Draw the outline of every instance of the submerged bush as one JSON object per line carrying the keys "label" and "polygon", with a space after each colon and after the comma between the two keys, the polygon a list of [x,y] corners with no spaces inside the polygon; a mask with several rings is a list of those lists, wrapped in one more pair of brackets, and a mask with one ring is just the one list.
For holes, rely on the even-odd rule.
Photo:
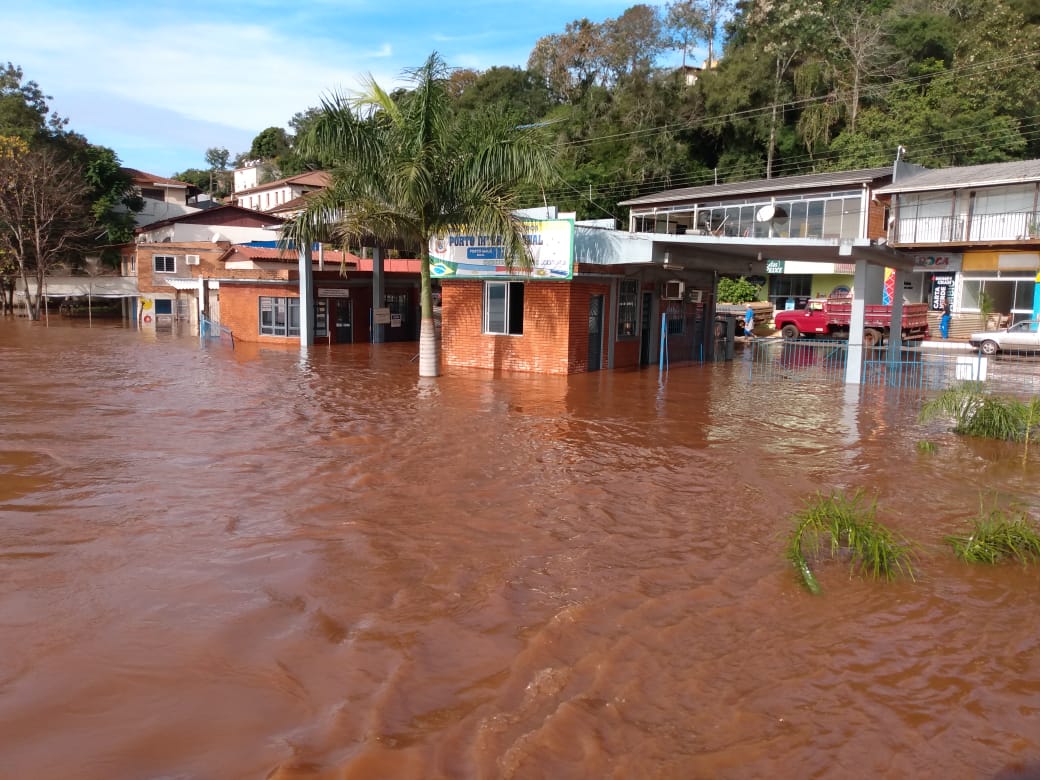
{"label": "submerged bush", "polygon": [[972,528],[968,534],[947,536],[946,541],[950,543],[956,556],[964,562],[996,564],[1009,559],[1016,559],[1025,564],[1040,561],[1040,533],[1025,513],[993,508],[987,512],[983,510],[974,520]]}
{"label": "submerged bush", "polygon": [[843,552],[850,556],[852,571],[858,570],[875,578],[893,579],[897,572],[914,576],[909,561],[912,556],[912,548],[908,542],[898,538],[887,528],[875,520],[875,503],[864,505],[862,492],[858,491],[850,498],[840,493],[818,494],[806,503],[806,508],[794,516],[796,525],[788,544],[786,556],[798,572],[807,588],[816,595],[822,591],[806,557],[806,548],[813,558],[820,556],[822,536],[830,537],[829,551],[832,558]]}
{"label": "submerged bush", "polygon": [[936,443],[925,440],[919,440],[916,445],[918,452],[931,454],[936,452],[938,450]]}

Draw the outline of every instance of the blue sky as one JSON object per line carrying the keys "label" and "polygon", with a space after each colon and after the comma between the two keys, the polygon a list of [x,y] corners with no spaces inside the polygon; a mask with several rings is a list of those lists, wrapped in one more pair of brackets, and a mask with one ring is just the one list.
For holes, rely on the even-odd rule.
{"label": "blue sky", "polygon": [[225,146],[233,156],[248,149],[254,136],[268,126],[285,126],[295,113],[319,104],[322,95],[359,89],[367,73],[384,87],[399,83],[401,70],[418,65],[436,49],[450,66],[484,69],[497,65],[523,66],[539,37],[563,32],[567,23],[585,17],[597,22],[616,17],[635,3],[610,0],[529,0],[523,3],[488,0],[473,3],[354,0],[156,0],[150,4],[106,0],[34,0],[4,10],[4,42],[0,59],[21,66],[27,79],[37,81],[55,111],[70,119],[70,126],[94,143],[113,148],[125,165],[165,177],[189,168],[205,169],[205,149]]}

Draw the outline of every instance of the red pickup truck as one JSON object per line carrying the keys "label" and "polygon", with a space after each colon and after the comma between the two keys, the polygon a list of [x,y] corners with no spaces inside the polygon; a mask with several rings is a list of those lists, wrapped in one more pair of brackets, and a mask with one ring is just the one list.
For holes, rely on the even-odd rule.
{"label": "red pickup truck", "polygon": [[[774,318],[775,325],[785,339],[820,337],[839,339],[848,339],[852,307],[852,298],[812,299],[805,309],[777,311]],[[866,347],[880,345],[889,336],[892,306],[867,304],[865,308],[863,342]],[[928,336],[928,303],[912,304],[904,303],[902,314],[902,341],[922,340]]]}

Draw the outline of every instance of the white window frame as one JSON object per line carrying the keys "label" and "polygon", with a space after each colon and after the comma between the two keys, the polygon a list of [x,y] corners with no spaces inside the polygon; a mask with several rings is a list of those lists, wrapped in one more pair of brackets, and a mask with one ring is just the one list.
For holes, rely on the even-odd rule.
{"label": "white window frame", "polygon": [[[484,281],[482,329],[484,334],[493,335],[519,336],[523,335],[524,303],[525,294],[523,282],[507,281]],[[500,329],[497,322],[497,306],[492,306],[492,290],[503,290],[501,318],[501,324]],[[512,310],[518,293],[521,307],[518,320]]]}
{"label": "white window frame", "polygon": [[[176,257],[173,255],[153,255],[153,273],[170,274],[176,273]],[[163,262],[164,268],[159,268],[159,259],[166,261],[168,259],[170,267],[168,271],[165,267],[167,264]]]}
{"label": "white window frame", "polygon": [[[266,296],[258,296],[258,331],[260,335],[269,335],[289,338],[300,337],[300,299],[296,297]],[[265,313],[270,313],[268,320],[265,324]],[[279,312],[282,316],[279,322]],[[265,302],[269,302],[266,309]]]}

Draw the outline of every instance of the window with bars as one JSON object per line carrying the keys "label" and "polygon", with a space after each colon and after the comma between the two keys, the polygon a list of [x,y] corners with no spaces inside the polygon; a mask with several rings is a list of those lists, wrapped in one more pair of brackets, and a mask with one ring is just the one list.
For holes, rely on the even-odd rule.
{"label": "window with bars", "polygon": [[638,309],[638,281],[634,279],[626,279],[621,281],[619,286],[617,338],[633,338],[637,335]]}

